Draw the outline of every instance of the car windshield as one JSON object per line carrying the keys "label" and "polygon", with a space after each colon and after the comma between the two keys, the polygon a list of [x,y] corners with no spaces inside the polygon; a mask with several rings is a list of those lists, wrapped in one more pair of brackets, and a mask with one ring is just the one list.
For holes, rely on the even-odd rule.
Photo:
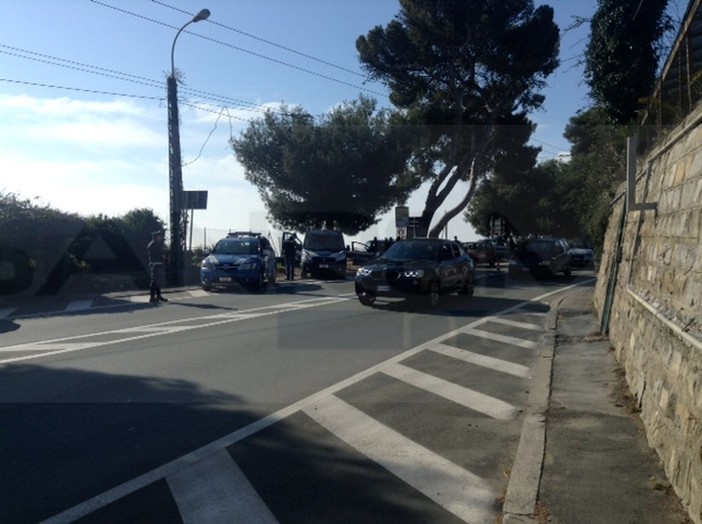
{"label": "car windshield", "polygon": [[341,251],[345,249],[343,237],[341,234],[317,233],[309,232],[305,237],[304,244],[304,248],[313,251]]}
{"label": "car windshield", "polygon": [[395,243],[384,253],[383,257],[387,259],[398,260],[431,259],[438,259],[439,244],[435,242],[411,241],[401,241]]}
{"label": "car windshield", "polygon": [[223,240],[220,240],[212,251],[213,254],[228,255],[251,255],[258,254],[258,244],[255,240],[232,239],[227,239]]}

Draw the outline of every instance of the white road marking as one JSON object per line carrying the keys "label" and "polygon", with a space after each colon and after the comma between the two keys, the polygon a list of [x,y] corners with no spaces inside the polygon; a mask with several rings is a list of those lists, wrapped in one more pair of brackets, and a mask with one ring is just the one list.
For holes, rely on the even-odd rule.
{"label": "white road marking", "polygon": [[523,322],[516,321],[508,319],[502,317],[492,316],[487,318],[487,321],[490,322],[498,323],[509,326],[539,332],[543,331],[543,326],[541,325]]}
{"label": "white road marking", "polygon": [[528,378],[530,375],[530,368],[519,364],[458,348],[440,343],[438,343],[428,348],[428,349],[443,355],[449,357],[486,368],[523,378]]}
{"label": "white road marking", "polygon": [[201,298],[206,297],[211,295],[211,293],[201,289],[197,290],[192,290],[188,291],[189,295],[193,298]]}
{"label": "white road marking", "polygon": [[509,420],[516,418],[519,414],[520,410],[508,403],[501,400],[479,392],[447,381],[397,363],[393,363],[383,368],[382,373],[421,389],[496,419]]}
{"label": "white road marking", "polygon": [[34,352],[41,351],[45,352],[50,351],[58,352],[65,351],[74,351],[96,346],[94,345],[96,344],[87,342],[83,343],[57,343],[51,343],[45,344],[41,343],[31,344],[25,344],[20,346],[16,346],[12,349],[1,349],[0,351],[21,351]]}
{"label": "white road marking", "polygon": [[180,515],[185,524],[227,524],[241,522],[256,524],[274,524],[278,522],[226,450],[220,449],[201,460],[173,474],[166,479],[179,509]]}
{"label": "white road marking", "polygon": [[82,311],[90,308],[94,300],[79,300],[77,301],[72,301],[65,307],[64,312]]}
{"label": "white road marking", "polygon": [[471,328],[467,328],[462,331],[465,334],[471,335],[504,343],[530,349],[538,348],[538,343],[523,339],[494,333],[487,331]]}
{"label": "white road marking", "polygon": [[[452,330],[352,376],[285,407],[278,411],[262,418],[232,433],[228,434],[168,463],[151,470],[67,509],[45,520],[42,524],[67,524],[98,510],[157,481],[174,474],[184,467],[206,457],[215,451],[228,447],[263,430],[320,400],[379,372],[388,364],[404,360],[430,347],[464,332],[466,328],[474,327],[484,323],[484,319],[480,318],[463,327]],[[497,315],[518,312],[532,301],[526,301],[501,311]],[[577,284],[555,290],[533,299],[540,300],[577,287]],[[460,499],[464,497],[465,493],[460,493]],[[474,522],[481,522],[485,520],[478,519]]]}
{"label": "white road marking", "polygon": [[497,493],[492,492],[485,481],[478,476],[460,467],[384,425],[334,396],[330,395],[316,402],[304,410],[306,414],[339,438],[404,481],[447,510],[467,522],[491,522],[495,520],[494,504]]}
{"label": "white road marking", "polygon": [[[36,354],[4,359],[0,359],[0,365],[3,364],[92,348],[143,339],[162,335],[214,326],[252,318],[273,315],[331,304],[348,300],[344,297],[318,297],[274,306],[265,306],[244,311],[233,312],[225,315],[220,313],[212,315],[173,320],[150,325],[126,328],[57,339],[21,344],[0,348],[0,353],[30,351]],[[107,335],[118,335],[114,339],[97,341],[85,341],[86,338]],[[192,323],[194,319],[203,323]]]}
{"label": "white road marking", "polygon": [[6,308],[0,309],[0,319],[6,318],[6,317],[10,316],[13,312],[17,310],[19,308],[13,307],[11,308]]}

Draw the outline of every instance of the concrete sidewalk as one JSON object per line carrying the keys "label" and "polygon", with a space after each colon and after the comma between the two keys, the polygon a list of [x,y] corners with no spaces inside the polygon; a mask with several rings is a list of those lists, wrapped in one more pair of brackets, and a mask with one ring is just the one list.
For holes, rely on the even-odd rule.
{"label": "concrete sidewalk", "polygon": [[[505,506],[504,522],[529,522],[607,524],[631,523],[642,524],[691,523],[680,501],[670,487],[656,453],[648,446],[642,423],[607,338],[599,335],[599,325],[592,306],[593,288],[577,288],[553,303],[550,321],[553,336],[545,335],[544,359],[551,356],[550,395],[545,413],[545,442],[520,447],[515,465],[519,460],[531,462],[531,467],[541,466],[537,490],[531,491],[536,498],[533,512],[509,512],[510,490],[514,487],[511,479]],[[543,379],[537,370],[535,387]]]}

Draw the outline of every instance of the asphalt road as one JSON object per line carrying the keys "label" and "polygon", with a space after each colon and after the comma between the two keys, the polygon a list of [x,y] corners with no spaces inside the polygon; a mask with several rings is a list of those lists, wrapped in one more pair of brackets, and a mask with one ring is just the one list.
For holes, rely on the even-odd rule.
{"label": "asphalt road", "polygon": [[364,308],[354,297],[352,281],[285,281],[264,293],[186,291],[172,295],[169,303],[156,307],[133,300],[64,309],[63,313],[9,318],[14,328],[2,330],[0,349],[0,522],[36,522],[54,517],[54,522],[225,522],[242,515],[265,522],[430,522],[495,521],[519,437],[534,357],[550,295],[592,276],[590,272],[546,282],[515,281],[495,271],[482,271],[475,297],[448,296],[433,310],[395,299]]}

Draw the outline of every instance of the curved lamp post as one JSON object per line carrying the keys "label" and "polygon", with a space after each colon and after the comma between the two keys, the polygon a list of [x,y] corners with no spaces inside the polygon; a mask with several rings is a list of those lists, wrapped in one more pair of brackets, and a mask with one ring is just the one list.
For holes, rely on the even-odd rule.
{"label": "curved lamp post", "polygon": [[192,23],[207,19],[210,15],[210,10],[203,9],[179,29],[174,38],[171,50],[171,73],[167,79],[168,107],[169,162],[170,232],[171,247],[170,270],[173,285],[181,285],[183,281],[183,255],[185,240],[185,228],[184,215],[182,207],[183,192],[181,152],[180,147],[179,124],[177,93],[177,84],[175,71],[174,56],[175,47],[178,37],[185,28]]}

